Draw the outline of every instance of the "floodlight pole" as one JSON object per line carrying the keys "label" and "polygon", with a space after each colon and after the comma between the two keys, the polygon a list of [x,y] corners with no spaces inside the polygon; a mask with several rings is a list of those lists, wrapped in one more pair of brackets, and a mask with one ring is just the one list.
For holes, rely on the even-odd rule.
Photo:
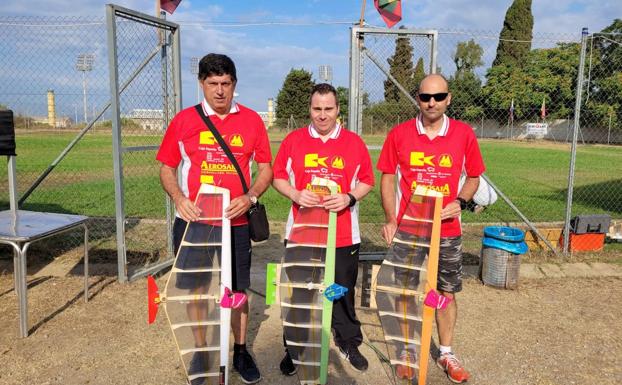
{"label": "floodlight pole", "polygon": [[198,68],[199,66],[199,58],[197,57],[191,57],[190,62],[190,67],[191,73],[196,76],[194,76],[194,79],[197,83],[197,103],[201,103],[200,90],[200,86],[197,79],[199,70]]}
{"label": "floodlight pole", "polygon": [[83,98],[84,118],[84,122],[88,124],[87,113],[87,94],[86,89],[87,85],[86,74],[87,71],[91,71],[93,67],[94,55],[92,54],[79,54],[77,58],[76,69],[82,72],[83,90]]}
{"label": "floodlight pole", "polygon": [[86,89],[87,85],[86,80],[86,71],[81,71],[82,72],[83,88],[83,98],[84,118],[84,122],[86,123],[88,122],[87,115],[87,102]]}

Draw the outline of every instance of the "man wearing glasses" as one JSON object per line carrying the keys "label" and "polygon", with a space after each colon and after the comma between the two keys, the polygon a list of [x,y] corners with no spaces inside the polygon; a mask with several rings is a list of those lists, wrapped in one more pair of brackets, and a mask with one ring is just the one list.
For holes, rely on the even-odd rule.
{"label": "man wearing glasses", "polygon": [[[444,113],[451,101],[447,80],[442,75],[430,74],[421,81],[416,99],[421,113],[416,118],[395,126],[388,135],[381,152],[376,168],[382,172],[381,183],[381,198],[386,220],[382,236],[389,245],[396,232],[398,224],[416,186],[422,185],[444,193],[443,208],[441,212],[441,241],[438,276],[438,291],[453,301],[443,310],[437,310],[436,317],[440,348],[440,356],[437,361],[438,366],[446,372],[450,380],[456,383],[467,382],[469,374],[453,353],[451,347],[457,316],[456,293],[462,290],[462,263],[460,215],[477,190],[480,176],[485,169],[475,133],[466,123],[448,118]],[[463,170],[466,172],[466,183],[458,190],[460,176]],[[397,176],[398,189],[394,188]]]}

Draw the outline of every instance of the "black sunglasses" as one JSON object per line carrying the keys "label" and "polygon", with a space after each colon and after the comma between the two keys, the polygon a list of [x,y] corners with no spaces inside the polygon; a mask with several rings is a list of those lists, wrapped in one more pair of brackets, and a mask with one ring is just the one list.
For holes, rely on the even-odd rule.
{"label": "black sunglasses", "polygon": [[418,95],[419,99],[423,102],[429,102],[433,97],[436,102],[444,101],[447,97],[449,93],[445,92],[443,93],[430,94],[424,93],[419,93]]}

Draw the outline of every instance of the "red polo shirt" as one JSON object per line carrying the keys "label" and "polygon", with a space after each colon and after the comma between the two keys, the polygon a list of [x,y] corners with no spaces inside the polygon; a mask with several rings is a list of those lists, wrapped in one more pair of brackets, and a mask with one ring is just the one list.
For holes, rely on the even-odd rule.
{"label": "red polo shirt", "polygon": [[[298,190],[308,188],[314,176],[328,179],[338,183],[340,193],[346,193],[350,191],[360,182],[373,186],[374,182],[373,168],[367,148],[359,136],[338,125],[324,144],[314,127],[310,126],[297,129],[289,134],[283,141],[276,156],[273,168],[274,178],[287,180]],[[336,247],[342,247],[360,243],[360,232],[358,220],[358,204],[340,211],[337,216],[337,232]],[[293,202],[286,227],[286,238],[289,237],[293,222],[299,210],[299,206]]]}
{"label": "red polo shirt", "polygon": [[[460,121],[454,120],[444,116],[442,127],[437,137],[431,141],[426,134],[420,116],[394,127],[387,136],[377,163],[377,169],[387,174],[394,174],[398,176],[399,187],[396,193],[396,200],[399,204],[397,219],[399,223],[412,193],[417,185],[429,186],[435,190],[443,193],[443,207],[455,200],[458,194],[458,182],[463,169],[469,177],[476,177],[486,171],[474,131],[470,126]],[[461,236],[460,218],[451,218],[443,221],[441,227],[441,237]]]}
{"label": "red polo shirt", "polygon": [[[232,199],[244,194],[240,179],[234,167],[193,106],[183,110],[174,117],[167,130],[157,155],[156,159],[169,167],[176,168],[181,164],[181,188],[185,196],[194,201],[201,183],[211,184],[229,189]],[[202,104],[204,110],[228,145],[242,170],[247,186],[251,187],[251,162],[270,163],[272,159],[268,136],[261,117],[255,112],[235,102],[226,118],[221,120],[204,100]],[[231,222],[232,226],[247,224],[246,216],[242,215]]]}

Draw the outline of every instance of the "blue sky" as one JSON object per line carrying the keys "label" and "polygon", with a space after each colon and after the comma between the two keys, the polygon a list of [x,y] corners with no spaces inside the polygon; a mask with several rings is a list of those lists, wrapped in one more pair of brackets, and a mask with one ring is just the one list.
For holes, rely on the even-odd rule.
{"label": "blue sky", "polygon": [[[186,107],[196,102],[196,87],[190,71],[190,58],[213,52],[225,53],[233,58],[238,68],[238,94],[241,102],[259,111],[266,111],[267,98],[276,97],[284,78],[291,68],[304,68],[312,72],[317,81],[318,65],[327,64],[332,66],[334,74],[333,85],[348,86],[349,24],[359,21],[362,0],[312,0],[308,1],[258,0],[183,0],[175,14],[166,18],[182,25],[182,52],[183,102]],[[403,25],[414,28],[433,28],[443,30],[476,30],[498,34],[507,8],[512,0],[439,0],[435,1],[403,0]],[[534,0],[532,8],[535,20],[534,34],[554,32],[579,35],[582,27],[587,25],[592,33],[600,30],[622,15],[622,2],[618,0],[605,1],[581,0]],[[104,17],[104,0],[5,0],[3,4],[3,16],[89,16]],[[154,0],[118,0],[116,4],[153,15],[155,8]],[[367,0],[366,21],[369,25],[384,26],[371,0]]]}

